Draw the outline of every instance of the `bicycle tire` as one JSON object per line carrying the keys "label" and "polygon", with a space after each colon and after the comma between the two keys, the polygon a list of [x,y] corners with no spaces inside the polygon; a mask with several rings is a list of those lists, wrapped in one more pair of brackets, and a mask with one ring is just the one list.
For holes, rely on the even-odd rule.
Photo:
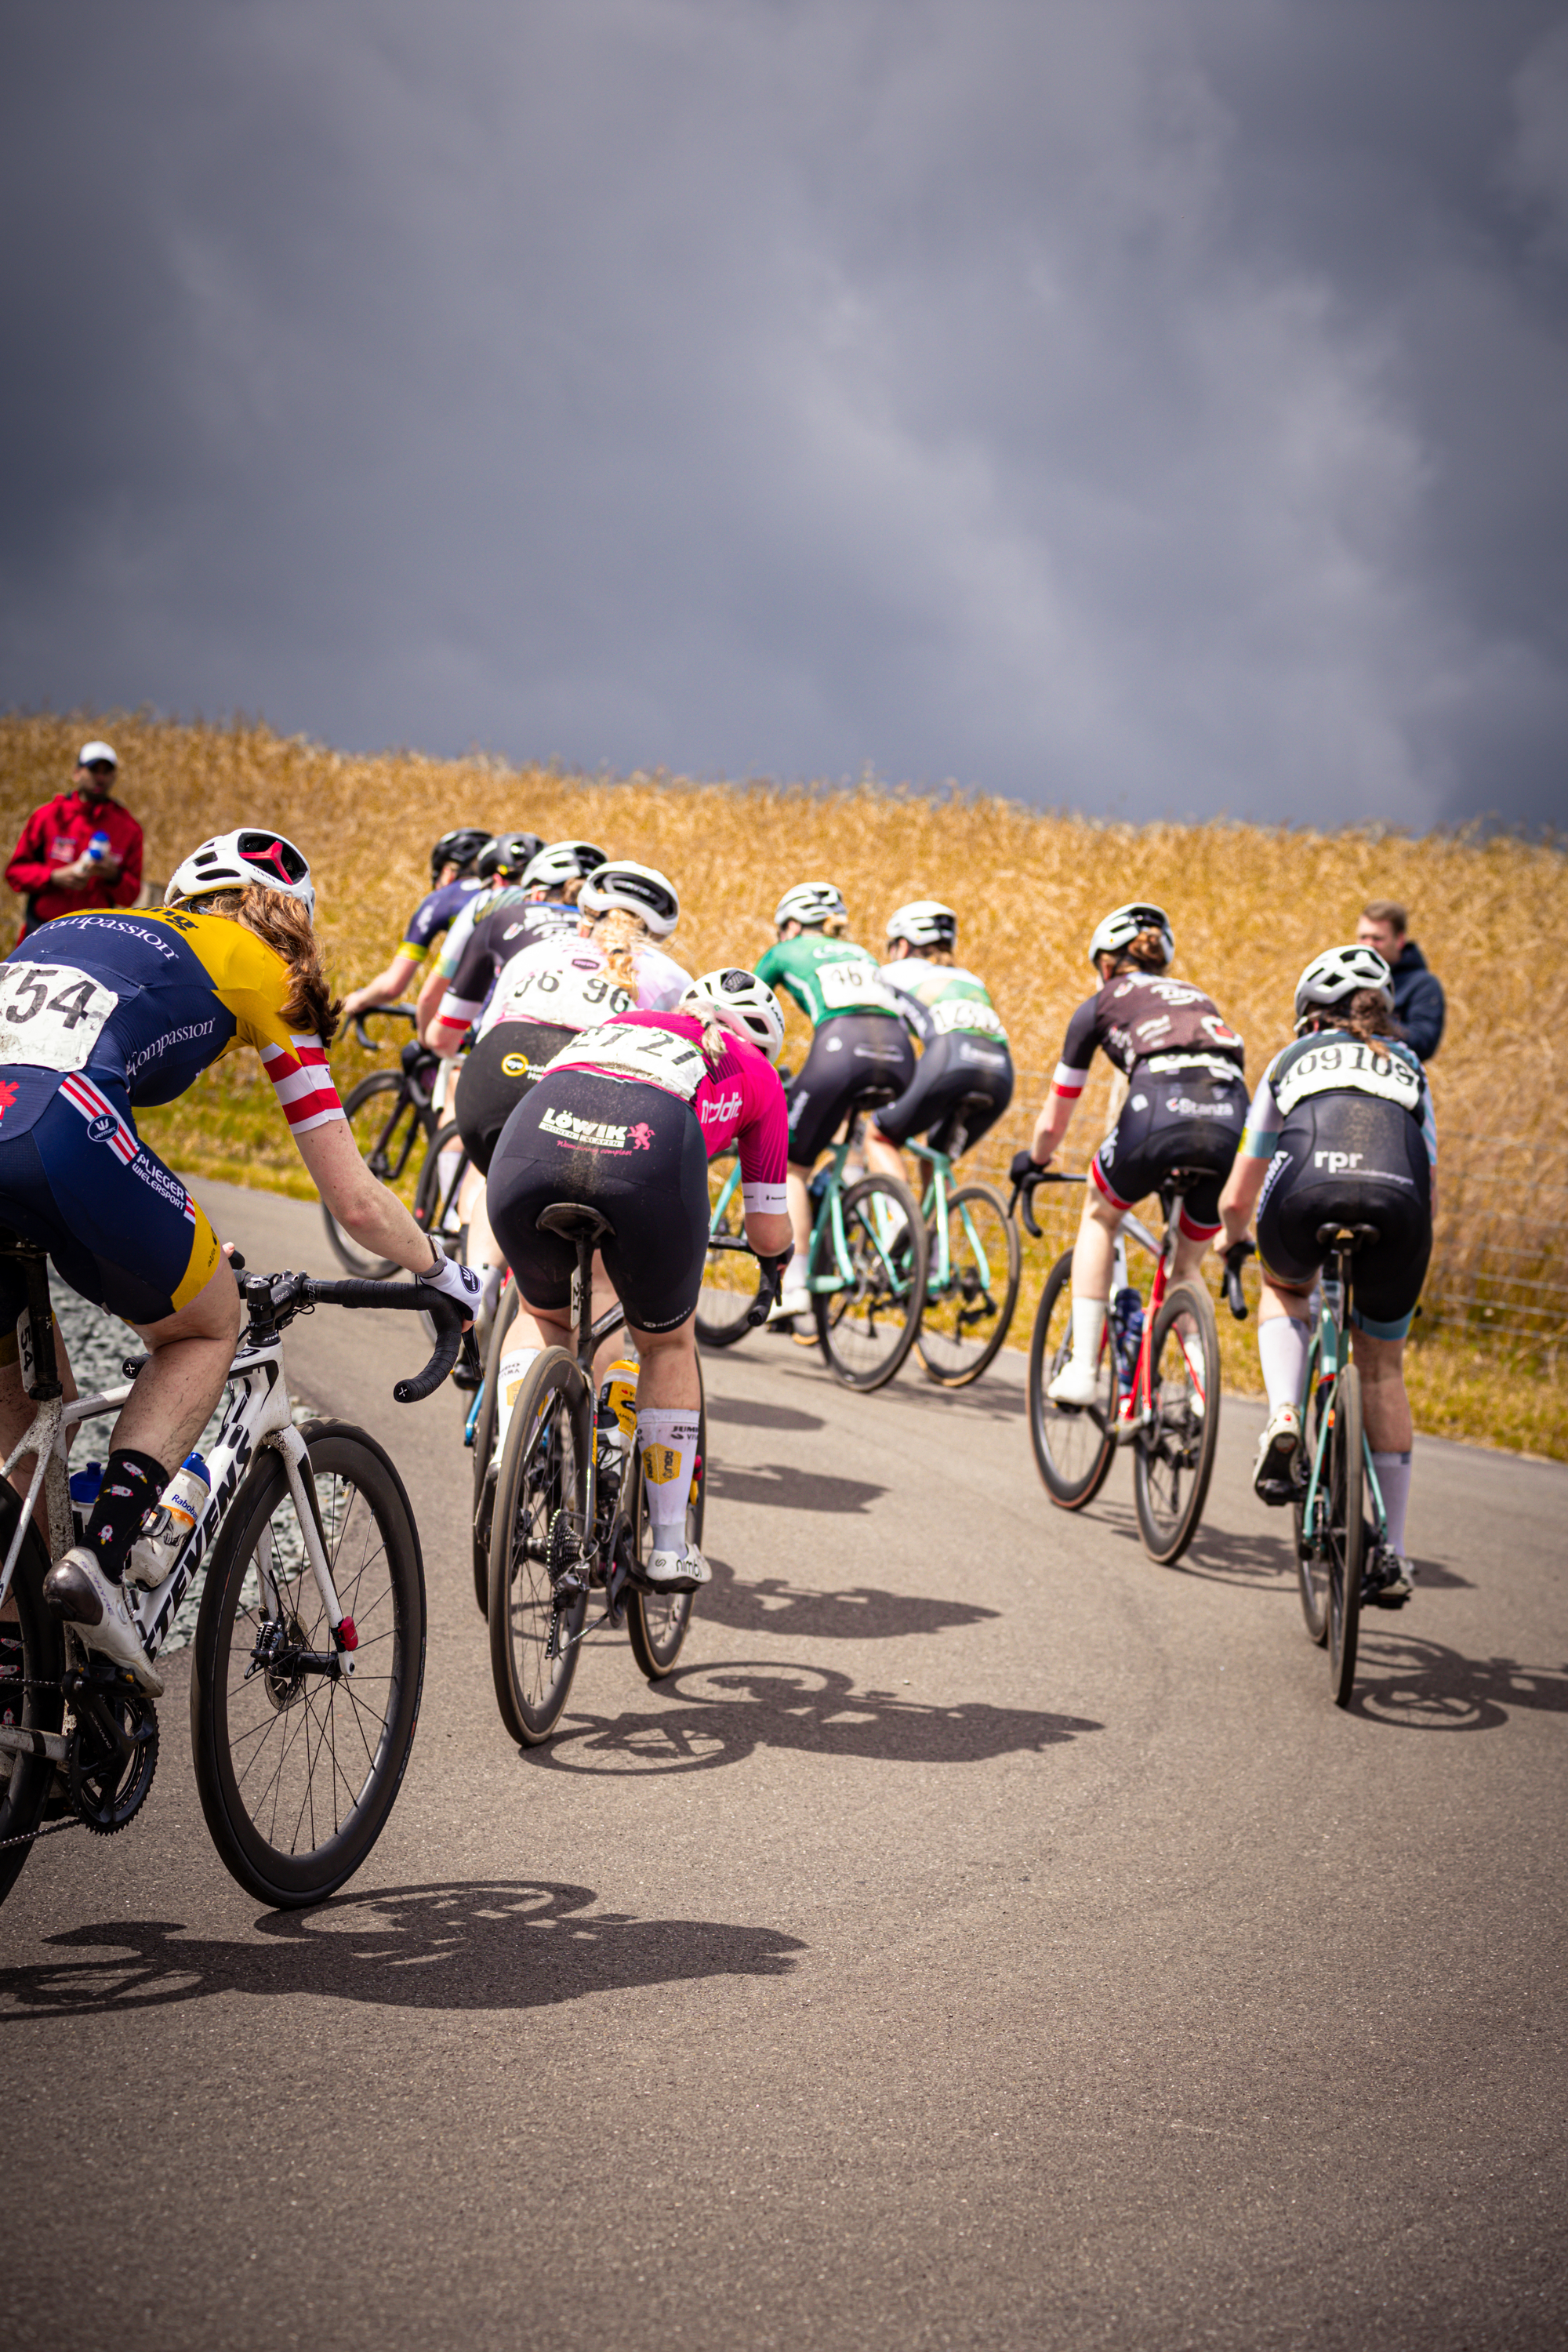
{"label": "bicycle tire", "polygon": [[1350,1361],[1338,1373],[1333,1427],[1330,1438],[1333,1464],[1331,1486],[1328,1647],[1332,1697],[1337,1706],[1347,1706],[1352,1692],[1357,1652],[1365,1531],[1363,1510],[1364,1467],[1363,1412],[1359,1369]]}
{"label": "bicycle tire", "polygon": [[[709,1245],[696,1314],[696,1334],[700,1344],[718,1350],[733,1345],[746,1334],[748,1313],[754,1303],[763,1280],[761,1263],[745,1245],[741,1187],[737,1183],[726,1205],[722,1226],[709,1228],[726,1236],[722,1246]],[[733,1151],[721,1154],[710,1164],[710,1192],[714,1210],[735,1159]],[[739,1268],[751,1286],[731,1290],[710,1277]]]}
{"label": "bicycle tire", "polygon": [[[1149,1369],[1155,1422],[1140,1431],[1134,1442],[1134,1496],[1142,1538],[1151,1559],[1162,1565],[1173,1563],[1185,1551],[1201,1520],[1216,1453],[1220,1410],[1219,1337],[1212,1299],[1201,1277],[1173,1284],[1162,1304],[1152,1334]],[[1194,1326],[1203,1363],[1195,1370],[1178,1325],[1184,1317]]]}
{"label": "bicycle tire", "polygon": [[[950,1286],[943,1298],[932,1297],[930,1269],[937,1255],[928,1233],[928,1270],[925,1301],[916,1342],[927,1376],[941,1386],[956,1389],[977,1380],[994,1360],[1005,1341],[1016,1309],[1021,1274],[1021,1246],[1016,1226],[999,1191],[977,1180],[961,1186],[948,1195]],[[1001,1249],[1005,1271],[1000,1286],[986,1239]],[[974,1212],[979,1204],[988,1213],[984,1223],[999,1228],[987,1237],[980,1233]],[[965,1338],[966,1324],[975,1327],[978,1344]],[[956,1219],[963,1237],[955,1248],[952,1229]]]}
{"label": "bicycle tire", "polygon": [[[416,1187],[413,1215],[421,1230],[456,1238],[458,1229],[451,1222],[469,1163],[456,1121],[448,1121],[434,1131]],[[449,1187],[440,1192],[442,1155],[456,1146],[459,1155]]]}
{"label": "bicycle tire", "polygon": [[471,1560],[476,1601],[481,1617],[488,1616],[489,1536],[498,1464],[493,1459],[498,1415],[498,1383],[500,1364],[520,1301],[516,1281],[507,1283],[498,1305],[489,1347],[473,1443],[473,1507],[471,1528]]}
{"label": "bicycle tire", "polygon": [[1108,1331],[1100,1362],[1103,1394],[1095,1406],[1076,1409],[1053,1406],[1045,1391],[1071,1348],[1071,1249],[1056,1261],[1041,1295],[1031,1336],[1027,1380],[1027,1406],[1031,1441],[1038,1472],[1054,1505],[1072,1512],[1087,1507],[1104,1485],[1115,1451],[1113,1414],[1117,1391],[1113,1353]]}
{"label": "bicycle tire", "polygon": [[[673,1670],[689,1628],[697,1592],[662,1595],[634,1585],[626,1587],[626,1624],[632,1649],[638,1667],[650,1682],[661,1680]],[[700,1549],[705,1515],[707,1425],[705,1398],[700,1401],[697,1470],[686,1518],[687,1543]],[[636,1553],[639,1562],[647,1556],[648,1529],[640,1453],[636,1462],[627,1511]]]}
{"label": "bicycle tire", "polygon": [[[41,1588],[50,1562],[35,1522],[25,1532],[10,1590],[17,1616],[0,1624],[0,1719],[26,1729],[57,1734],[62,1729],[64,1700],[59,1685],[64,1670],[64,1646],[59,1622],[44,1604]],[[0,1841],[32,1837],[43,1816],[56,1767],[50,1758],[29,1756],[0,1756],[0,1769],[9,1769],[0,1783]],[[0,1903],[8,1895],[32,1851],[31,1843],[0,1847]],[[0,1559],[4,1559],[13,1538],[21,1500],[8,1485],[0,1485]],[[7,1698],[5,1684],[13,1680],[55,1686],[25,1690]]]}
{"label": "bicycle tire", "polygon": [[[910,1188],[900,1180],[871,1174],[843,1189],[841,1209],[855,1280],[852,1288],[814,1293],[813,1302],[819,1345],[830,1370],[843,1386],[868,1393],[890,1381],[907,1358],[918,1336],[928,1269],[928,1236],[921,1211]],[[814,1276],[827,1270],[833,1247],[830,1213],[820,1220],[810,1265]],[[889,1234],[887,1222],[894,1211],[903,1219],[901,1230]],[[879,1321],[889,1333],[886,1346],[877,1354]],[[880,1215],[872,1205],[879,1197],[885,1207]]]}
{"label": "bicycle tire", "polygon": [[577,1664],[577,1642],[588,1602],[585,1592],[562,1618],[563,1644],[552,1661],[545,1657],[552,1613],[552,1590],[548,1566],[551,1530],[559,1509],[582,1512],[585,1505],[586,1466],[594,1429],[593,1396],[588,1381],[567,1349],[551,1347],[531,1368],[514,1406],[497,1479],[490,1541],[488,1615],[492,1676],[503,1725],[521,1745],[534,1745],[549,1737],[565,1703]]}
{"label": "bicycle tire", "polygon": [[269,1446],[255,1457],[215,1544],[197,1619],[190,1690],[193,1756],[203,1811],[218,1855],[246,1892],[278,1909],[302,1907],[332,1895],[363,1865],[385,1824],[404,1777],[416,1728],[426,1657],[426,1594],[417,1527],[401,1479],[389,1456],[365,1431],[332,1420],[302,1425],[334,1588],[358,1634],[353,1678],[252,1671],[260,1626],[269,1615],[256,1560],[264,1532],[268,1536],[275,1599],[295,1640],[318,1654],[332,1648],[325,1611],[310,1568],[282,1460]]}
{"label": "bicycle tire", "polygon": [[[1299,1595],[1308,1636],[1320,1648],[1327,1643],[1329,1625],[1328,1549],[1316,1529],[1305,1526],[1306,1488],[1291,1504],[1295,1533]],[[1310,1484],[1318,1455],[1324,1419],[1332,1400],[1334,1384],[1317,1378],[1318,1349],[1314,1339],[1301,1417],[1302,1477]],[[1329,1463],[1325,1457],[1317,1507],[1321,1515],[1327,1511]]]}
{"label": "bicycle tire", "polygon": [[[351,1090],[342,1106],[350,1129],[370,1171],[395,1191],[403,1179],[419,1133],[433,1134],[434,1123],[408,1092],[405,1077],[398,1072],[384,1070],[371,1073]],[[367,1254],[343,1232],[323,1202],[321,1210],[329,1242],[336,1257],[349,1274],[365,1278],[386,1279],[399,1271],[394,1261]],[[374,1117],[362,1124],[359,1117],[367,1106],[384,1095],[401,1097],[392,1113],[379,1127]]]}

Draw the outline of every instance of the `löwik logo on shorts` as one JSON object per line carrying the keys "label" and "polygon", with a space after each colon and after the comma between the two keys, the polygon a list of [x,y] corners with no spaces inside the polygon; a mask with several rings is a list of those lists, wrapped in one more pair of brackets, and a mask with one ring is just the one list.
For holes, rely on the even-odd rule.
{"label": "l\u00f6wik logo on shorts", "polygon": [[545,1108],[540,1121],[540,1132],[552,1135],[568,1143],[586,1147],[622,1150],[627,1148],[626,1125],[584,1118],[570,1111],[552,1108]]}

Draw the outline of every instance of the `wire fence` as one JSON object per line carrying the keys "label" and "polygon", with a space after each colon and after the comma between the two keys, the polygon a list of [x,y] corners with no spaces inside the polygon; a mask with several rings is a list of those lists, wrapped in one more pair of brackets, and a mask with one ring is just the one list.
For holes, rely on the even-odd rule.
{"label": "wire fence", "polygon": [[[1423,1292],[1421,1330],[1426,1338],[1444,1333],[1486,1343],[1528,1347],[1555,1372],[1558,1350],[1568,1339],[1568,1145],[1539,1143],[1528,1138],[1463,1133],[1443,1125],[1439,1131],[1438,1186],[1433,1255]],[[1002,1182],[1013,1153],[1031,1138],[1036,1113],[1050,1085],[1050,1073],[1019,1070],[1010,1111],[963,1165]],[[1036,1194],[1036,1214],[1054,1251],[1069,1246],[1079,1213],[1081,1192],[1063,1187]],[[1057,1165],[1078,1173],[1086,1170],[1094,1146],[1074,1135]],[[1089,1116],[1079,1120],[1083,1139],[1103,1131]]]}

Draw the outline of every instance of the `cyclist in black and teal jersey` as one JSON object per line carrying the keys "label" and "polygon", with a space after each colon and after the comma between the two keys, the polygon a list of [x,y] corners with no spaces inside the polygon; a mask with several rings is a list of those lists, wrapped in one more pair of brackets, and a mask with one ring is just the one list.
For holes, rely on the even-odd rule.
{"label": "cyclist in black and teal jersey", "polygon": [[1006,1110],[1015,1087],[1013,1066],[1005,1032],[982,981],[954,961],[958,919],[953,909],[933,900],[920,900],[898,908],[888,922],[889,960],[879,971],[907,1026],[923,1046],[914,1081],[902,1096],[868,1120],[866,1160],[879,1172],[902,1179],[906,1174],[899,1147],[914,1135],[925,1135],[931,1147],[955,1160],[984,1136]]}
{"label": "cyclist in black and teal jersey", "polygon": [[574,840],[538,845],[521,857],[512,845],[537,841],[533,835],[502,835],[480,859],[481,870],[494,859],[493,874],[486,887],[470,898],[451,927],[421,989],[417,1003],[417,1033],[428,1044],[438,1018],[449,1018],[448,997],[470,1008],[468,1017],[476,1023],[490,998],[500,966],[510,957],[543,938],[576,932],[578,894],[585,878],[606,862],[606,853],[593,844]]}
{"label": "cyclist in black and teal jersey", "polygon": [[755,973],[770,986],[786,991],[814,1024],[813,1042],[805,1063],[787,1090],[790,1132],[787,1190],[795,1246],[775,1312],[780,1320],[808,1310],[810,1302],[805,1286],[812,1227],[808,1185],[813,1166],[852,1109],[890,1102],[904,1095],[916,1075],[913,1051],[897,1004],[873,958],[847,938],[847,915],[842,897],[831,883],[806,883],[787,890],[774,913],[779,940],[759,961]]}
{"label": "cyclist in black and teal jersey", "polygon": [[342,1000],[342,1015],[348,1022],[376,1007],[398,1001],[429,955],[434,942],[446,932],[469,898],[484,886],[475,866],[493,836],[481,827],[459,827],[441,835],[431,850],[432,887],[411,916],[398,950],[384,971]]}

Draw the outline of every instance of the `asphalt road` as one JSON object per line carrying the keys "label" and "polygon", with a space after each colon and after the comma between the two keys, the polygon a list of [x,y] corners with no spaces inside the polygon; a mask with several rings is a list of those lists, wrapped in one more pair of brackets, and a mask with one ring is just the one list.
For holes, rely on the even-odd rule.
{"label": "asphalt road", "polygon": [[[1208,1527],[1178,1570],[1153,1569],[1138,1546],[1127,1465],[1082,1518],[1047,1507],[1022,1421],[1021,1358],[974,1391],[948,1396],[910,1373],[874,1398],[840,1391],[814,1354],[766,1335],[710,1360],[710,1549],[720,1565],[675,1679],[649,1690],[621,1638],[589,1646],[558,1738],[521,1756],[501,1731],[468,1578],[459,1400],[395,1407],[409,1324],[321,1312],[289,1342],[296,1391],[371,1427],[395,1450],[421,1519],[432,1621],[424,1710],[407,1780],[385,1836],[345,1895],[313,1915],[257,1916],[205,1840],[184,1734],[188,1654],[172,1663],[159,1780],[139,1822],[113,1842],[68,1834],[38,1849],[0,1917],[0,2054],[9,2157],[5,2308],[16,2343],[51,2346],[696,2347],[1474,2347],[1561,2344],[1564,2334],[1563,1955],[1568,1471],[1434,1443],[1420,1445],[1411,1533],[1422,1582],[1407,1612],[1373,1622],[1356,1706],[1341,1714],[1301,1626],[1280,1527],[1247,1490],[1258,1409],[1228,1401]],[[201,1193],[253,1264],[325,1265],[314,1211],[210,1184]]]}

